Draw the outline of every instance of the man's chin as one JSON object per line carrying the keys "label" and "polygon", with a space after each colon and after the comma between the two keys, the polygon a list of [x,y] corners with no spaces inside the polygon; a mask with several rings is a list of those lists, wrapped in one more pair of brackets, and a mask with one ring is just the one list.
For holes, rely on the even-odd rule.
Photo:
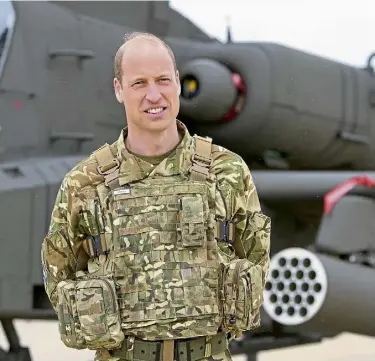
{"label": "man's chin", "polygon": [[158,118],[148,119],[144,122],[145,129],[146,128],[151,131],[155,131],[158,132],[163,131],[167,129],[176,121],[175,119],[171,119],[168,117],[162,117]]}

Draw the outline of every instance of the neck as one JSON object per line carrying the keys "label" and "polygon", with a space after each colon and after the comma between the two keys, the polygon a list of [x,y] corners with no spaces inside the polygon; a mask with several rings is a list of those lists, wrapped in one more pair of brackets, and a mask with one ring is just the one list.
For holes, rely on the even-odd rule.
{"label": "neck", "polygon": [[145,132],[145,130],[132,126],[128,123],[128,134],[125,141],[127,149],[134,153],[145,156],[157,156],[166,153],[175,147],[179,143],[180,139],[180,135],[177,128],[177,124],[174,124],[170,127],[161,132]]}

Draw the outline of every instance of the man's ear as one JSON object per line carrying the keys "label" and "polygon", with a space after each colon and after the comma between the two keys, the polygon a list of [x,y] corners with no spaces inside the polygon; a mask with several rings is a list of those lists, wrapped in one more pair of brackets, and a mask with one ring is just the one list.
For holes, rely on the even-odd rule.
{"label": "man's ear", "polygon": [[113,83],[114,88],[117,101],[120,103],[123,103],[123,99],[122,88],[120,83],[117,78],[114,78]]}
{"label": "man's ear", "polygon": [[178,86],[178,94],[181,95],[181,85],[180,81],[179,72],[177,69],[176,74],[176,79]]}

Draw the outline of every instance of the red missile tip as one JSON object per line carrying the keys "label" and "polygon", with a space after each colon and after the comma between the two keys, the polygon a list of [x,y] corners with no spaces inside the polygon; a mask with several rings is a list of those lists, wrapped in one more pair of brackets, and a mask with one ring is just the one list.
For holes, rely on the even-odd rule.
{"label": "red missile tip", "polygon": [[245,91],[245,86],[243,81],[241,77],[238,73],[232,73],[232,79],[234,84],[238,90],[244,93]]}
{"label": "red missile tip", "polygon": [[241,110],[244,103],[245,94],[246,90],[245,85],[241,76],[237,73],[232,73],[232,79],[233,83],[237,90],[237,98],[233,106],[229,111],[223,118],[222,121],[224,122],[228,122],[234,119]]}

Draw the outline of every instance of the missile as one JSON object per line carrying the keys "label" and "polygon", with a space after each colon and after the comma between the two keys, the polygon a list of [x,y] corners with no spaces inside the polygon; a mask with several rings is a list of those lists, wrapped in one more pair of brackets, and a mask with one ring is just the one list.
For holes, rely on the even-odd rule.
{"label": "missile", "polygon": [[181,68],[181,87],[182,87],[180,103],[181,109],[181,113],[186,115],[190,120],[201,122],[214,123],[228,121],[234,118],[241,109],[242,100],[245,93],[245,88],[242,79],[238,74],[231,71],[224,65],[214,60],[208,59],[194,59]]}

